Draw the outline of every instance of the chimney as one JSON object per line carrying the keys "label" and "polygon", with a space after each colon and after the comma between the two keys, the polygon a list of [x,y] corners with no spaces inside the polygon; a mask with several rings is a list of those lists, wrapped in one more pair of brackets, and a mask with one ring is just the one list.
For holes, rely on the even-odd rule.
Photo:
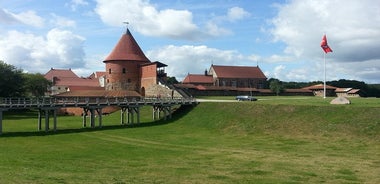
{"label": "chimney", "polygon": [[52,84],[55,85],[57,80],[57,77],[54,76],[52,79]]}
{"label": "chimney", "polygon": [[206,68],[204,73],[206,77],[207,75],[208,77],[208,72]]}

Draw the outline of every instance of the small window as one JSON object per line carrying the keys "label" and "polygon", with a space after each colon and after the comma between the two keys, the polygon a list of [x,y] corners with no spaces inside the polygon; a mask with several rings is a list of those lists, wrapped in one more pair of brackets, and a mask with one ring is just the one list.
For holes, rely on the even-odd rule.
{"label": "small window", "polygon": [[126,73],[126,69],[124,67],[122,70],[123,75],[124,74]]}
{"label": "small window", "polygon": [[107,83],[109,83],[109,79],[107,79]]}
{"label": "small window", "polygon": [[111,74],[111,69],[109,69],[109,74]]}
{"label": "small window", "polygon": [[131,83],[131,79],[129,77],[128,82],[129,83]]}

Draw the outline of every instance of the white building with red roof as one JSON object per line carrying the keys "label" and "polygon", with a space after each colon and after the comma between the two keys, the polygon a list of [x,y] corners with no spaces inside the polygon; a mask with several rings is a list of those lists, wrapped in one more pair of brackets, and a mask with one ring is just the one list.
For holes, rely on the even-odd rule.
{"label": "white building with red roof", "polygon": [[49,95],[54,95],[59,94],[65,92],[76,90],[102,90],[105,88],[102,88],[97,78],[87,78],[79,77],[70,69],[57,69],[51,68],[44,76],[46,79],[52,82],[52,85],[49,91],[48,90]]}

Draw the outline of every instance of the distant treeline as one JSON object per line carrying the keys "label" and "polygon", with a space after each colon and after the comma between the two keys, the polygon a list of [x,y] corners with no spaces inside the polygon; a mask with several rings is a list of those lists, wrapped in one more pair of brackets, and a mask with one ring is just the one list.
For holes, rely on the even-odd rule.
{"label": "distant treeline", "polygon": [[[366,97],[380,97],[380,84],[366,84],[365,82],[353,80],[339,79],[341,80],[327,81],[326,80],[326,84],[332,86],[340,88],[349,88],[360,89],[362,94]],[[313,85],[319,84],[323,84],[323,81],[302,82],[290,82],[280,81],[281,84],[284,89],[298,89]],[[279,79],[274,79],[272,78],[268,80],[268,86],[272,80],[277,80]]]}

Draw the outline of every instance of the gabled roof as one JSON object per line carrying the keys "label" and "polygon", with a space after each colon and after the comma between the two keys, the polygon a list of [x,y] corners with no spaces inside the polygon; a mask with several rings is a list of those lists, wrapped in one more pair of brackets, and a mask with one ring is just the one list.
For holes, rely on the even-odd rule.
{"label": "gabled roof", "polygon": [[128,91],[124,90],[118,91],[97,90],[81,90],[77,91],[72,91],[61,93],[53,96],[58,97],[140,97],[142,96],[135,91]]}
{"label": "gabled roof", "polygon": [[309,89],[302,88],[300,89],[285,89],[284,91],[288,93],[311,93],[313,92]]}
{"label": "gabled roof", "polygon": [[82,78],[76,77],[78,78],[66,77],[56,77],[54,81],[54,85],[57,86],[85,86],[100,87],[100,85],[98,79],[86,78]]}
{"label": "gabled roof", "polygon": [[106,72],[101,71],[97,71],[93,73],[87,78],[99,78],[107,74],[106,73]]}
{"label": "gabled roof", "polygon": [[212,84],[213,82],[213,77],[209,75],[205,76],[207,75],[197,74],[188,74],[185,78],[182,83],[203,83]]}
{"label": "gabled roof", "polygon": [[[324,89],[324,85],[322,84],[317,84],[315,85],[314,85],[302,88],[302,89],[317,90],[322,90]],[[337,87],[326,85],[326,89],[335,90],[336,88]]]}
{"label": "gabled roof", "polygon": [[349,91],[348,90],[348,94],[355,94],[359,93],[360,89],[353,89]]}
{"label": "gabled roof", "polygon": [[353,89],[351,88],[337,88],[336,87],[335,92],[340,93],[346,93],[351,90]]}
{"label": "gabled roof", "polygon": [[80,78],[70,69],[56,69],[52,68],[43,76],[48,80],[52,80],[54,76],[55,77],[61,77],[76,78]]}
{"label": "gabled roof", "polygon": [[267,79],[267,78],[264,74],[259,67],[239,66],[227,66],[213,65],[212,64],[211,69],[212,67],[215,73],[218,78],[252,78]]}
{"label": "gabled roof", "polygon": [[156,61],[154,62],[141,64],[141,66],[143,66],[156,65],[158,69],[159,68],[165,67],[169,66],[165,64],[158,61]]}
{"label": "gabled roof", "polygon": [[122,35],[122,36],[112,51],[109,55],[103,62],[112,61],[133,61],[150,62],[150,61],[145,55],[130,32],[127,28],[126,33]]}
{"label": "gabled roof", "polygon": [[346,88],[338,88],[334,91],[337,93],[341,93],[354,94],[358,93],[360,90],[361,89]]}
{"label": "gabled roof", "polygon": [[73,91],[88,90],[104,90],[104,87],[96,86],[69,86],[67,90],[68,91]]}

